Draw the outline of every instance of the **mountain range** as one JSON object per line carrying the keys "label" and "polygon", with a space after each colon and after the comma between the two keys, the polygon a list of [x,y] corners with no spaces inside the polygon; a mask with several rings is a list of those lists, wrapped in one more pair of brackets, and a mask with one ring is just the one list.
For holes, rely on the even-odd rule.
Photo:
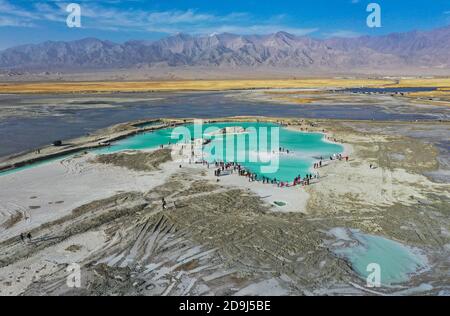
{"label": "mountain range", "polygon": [[122,44],[91,38],[68,42],[58,41],[50,41],[38,44],[23,45],[0,51],[0,69],[7,71],[17,70],[26,71],[60,71],[81,70],[92,71],[98,69],[138,69],[160,67],[194,67],[227,69],[246,68],[319,70],[324,71],[350,71],[360,69],[400,69],[407,68],[450,69],[450,26],[428,31],[413,31],[405,33],[394,33],[383,36],[365,36],[354,38],[339,38],[319,39],[303,36],[296,36],[282,31],[267,35],[240,35],[225,33],[206,36],[193,36],[185,34],[178,34],[155,41],[129,41]]}

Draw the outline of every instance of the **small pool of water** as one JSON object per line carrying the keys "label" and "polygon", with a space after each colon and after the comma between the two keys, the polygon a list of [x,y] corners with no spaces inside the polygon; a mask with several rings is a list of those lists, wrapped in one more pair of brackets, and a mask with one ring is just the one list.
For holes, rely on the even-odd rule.
{"label": "small pool of water", "polygon": [[417,249],[405,246],[400,243],[380,236],[365,234],[356,229],[334,228],[330,232],[336,239],[332,246],[333,251],[336,255],[344,257],[351,264],[352,268],[361,278],[366,279],[372,271],[367,271],[369,264],[374,263],[379,265],[381,274],[381,285],[392,285],[407,282],[413,274],[421,273],[428,267],[427,258]]}

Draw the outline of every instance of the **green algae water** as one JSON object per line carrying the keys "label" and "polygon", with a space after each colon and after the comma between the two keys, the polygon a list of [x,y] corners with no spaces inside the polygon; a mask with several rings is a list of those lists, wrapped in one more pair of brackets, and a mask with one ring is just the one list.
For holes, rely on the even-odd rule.
{"label": "green algae water", "polygon": [[[270,123],[240,122],[224,122],[198,125],[190,124],[182,127],[162,129],[149,133],[139,134],[117,142],[107,148],[103,148],[94,152],[101,154],[118,152],[128,150],[144,150],[157,148],[161,145],[173,144],[184,138],[203,138],[212,140],[204,148],[205,155],[204,159],[210,162],[218,161],[231,162],[237,162],[247,169],[256,174],[281,181],[292,182],[297,175],[302,177],[313,172],[310,167],[321,157],[327,159],[330,155],[341,153],[344,148],[340,145],[324,141],[324,135],[319,133],[307,133],[289,130]],[[242,128],[246,131],[241,136],[242,143],[240,147],[235,135],[215,133],[225,128]],[[274,165],[273,159],[278,152],[275,169]],[[278,142],[273,142],[275,134]],[[284,149],[282,153],[278,153],[280,148]],[[187,132],[189,136],[181,136]],[[236,159],[243,156],[245,159]],[[264,157],[263,161],[259,158]],[[186,131],[182,131],[183,127]]]}
{"label": "green algae water", "polygon": [[335,228],[330,232],[339,240],[333,245],[334,253],[347,259],[351,265],[352,268],[361,278],[366,279],[372,271],[367,271],[370,264],[374,263],[378,264],[380,268],[381,284],[386,286],[402,283],[408,281],[412,275],[422,272],[428,268],[427,258],[417,250],[403,245],[395,241],[378,236],[366,234],[354,229]]}

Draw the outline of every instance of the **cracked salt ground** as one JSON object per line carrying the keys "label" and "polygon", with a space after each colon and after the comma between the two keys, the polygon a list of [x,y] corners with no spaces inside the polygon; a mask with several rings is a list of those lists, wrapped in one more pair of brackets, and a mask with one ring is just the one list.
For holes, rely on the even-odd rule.
{"label": "cracked salt ground", "polygon": [[[442,295],[448,292],[448,255],[449,251],[448,186],[432,182],[419,173],[433,168],[434,151],[422,144],[400,136],[362,135],[332,121],[332,128],[353,147],[352,160],[348,163],[338,161],[321,168],[322,181],[307,188],[285,188],[249,182],[235,175],[223,177],[218,184],[211,171],[200,165],[185,165],[180,169],[175,161],[164,162],[164,152],[118,153],[97,162],[95,155],[90,154],[47,164],[3,177],[0,183],[1,223],[5,222],[18,205],[22,211],[31,205],[49,206],[27,211],[30,219],[19,221],[9,228],[0,227],[0,294],[147,295],[194,295],[200,293],[221,295],[269,293],[310,295],[395,294],[427,294]],[[326,233],[334,227],[353,227],[369,235],[383,236],[409,247],[418,247],[426,253],[430,269],[415,275],[398,286],[369,290],[362,279],[350,268],[347,261],[337,256],[323,243],[331,237]],[[69,289],[66,285],[66,267],[71,260],[81,264],[83,289]],[[31,230],[34,242],[21,243],[18,233]],[[401,162],[391,161],[385,153],[399,153],[406,157]],[[272,205],[273,201],[288,201],[287,207],[279,208]],[[171,207],[163,212],[161,205],[164,196]],[[368,162],[378,164],[377,170],[368,169]],[[63,204],[47,203],[65,200]]]}

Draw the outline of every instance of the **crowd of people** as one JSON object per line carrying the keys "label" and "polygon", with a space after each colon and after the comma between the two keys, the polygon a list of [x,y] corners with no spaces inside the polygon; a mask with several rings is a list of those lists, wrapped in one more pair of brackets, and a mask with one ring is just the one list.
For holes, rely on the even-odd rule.
{"label": "crowd of people", "polygon": [[[266,184],[271,184],[280,187],[303,186],[307,186],[311,184],[313,180],[318,180],[320,177],[319,172],[315,172],[315,174],[307,174],[303,177],[300,175],[296,176],[293,181],[282,181],[276,178],[270,178],[266,176],[262,176],[249,170],[238,163],[234,162],[224,162],[216,161],[213,163],[215,167],[214,172],[214,176],[217,177],[217,181],[220,182],[219,177],[224,175],[235,174],[242,177],[246,177],[250,183],[257,181]],[[337,160],[343,160],[348,161],[350,157],[339,154],[334,154],[330,156],[330,161]],[[318,162],[314,163],[314,169],[322,168],[324,159],[321,155]],[[210,169],[210,162],[202,159],[200,162],[198,160],[196,163],[200,163]],[[292,152],[287,148],[279,147],[279,152],[288,153]],[[194,159],[194,153],[192,153],[190,158]]]}
{"label": "crowd of people", "polygon": [[[307,174],[303,177],[300,175],[296,176],[293,181],[282,181],[276,178],[270,178],[266,176],[261,176],[257,174],[252,172],[244,167],[238,163],[234,162],[214,162],[215,166],[214,174],[219,182],[219,177],[223,175],[233,174],[235,173],[240,176],[248,178],[249,182],[259,181],[265,184],[271,184],[276,185],[279,187],[304,186],[310,185],[313,180],[318,180],[320,177],[319,172],[315,172],[315,174]],[[343,161],[341,160],[349,161],[349,156],[344,156],[341,154],[334,154],[330,156],[330,161],[336,160]],[[320,157],[319,161],[314,164],[314,169],[318,169],[322,168],[324,159],[323,157]],[[284,152],[289,153],[289,149],[281,148],[280,146],[280,152]],[[209,169],[209,162],[203,161],[203,165],[207,164]]]}
{"label": "crowd of people", "polygon": [[347,156],[342,156],[342,154],[332,154],[334,155],[330,156],[330,161],[335,160],[340,160],[340,161],[344,160],[348,162],[349,158],[348,154]]}
{"label": "crowd of people", "polygon": [[[239,164],[234,162],[214,162],[215,166],[214,175],[218,178],[223,175],[233,174],[237,174],[239,176],[247,178],[250,183],[256,181],[261,182],[264,184],[270,184],[275,185],[278,187],[304,186],[312,184],[311,183],[313,179],[319,180],[319,173],[317,172],[314,174],[307,174],[303,177],[300,175],[296,176],[293,181],[283,181],[279,179],[275,178],[270,178],[266,176],[261,176],[256,173],[252,172]],[[322,162],[318,162],[316,166],[322,166]],[[206,164],[210,164],[206,162],[203,162],[204,166]]]}

